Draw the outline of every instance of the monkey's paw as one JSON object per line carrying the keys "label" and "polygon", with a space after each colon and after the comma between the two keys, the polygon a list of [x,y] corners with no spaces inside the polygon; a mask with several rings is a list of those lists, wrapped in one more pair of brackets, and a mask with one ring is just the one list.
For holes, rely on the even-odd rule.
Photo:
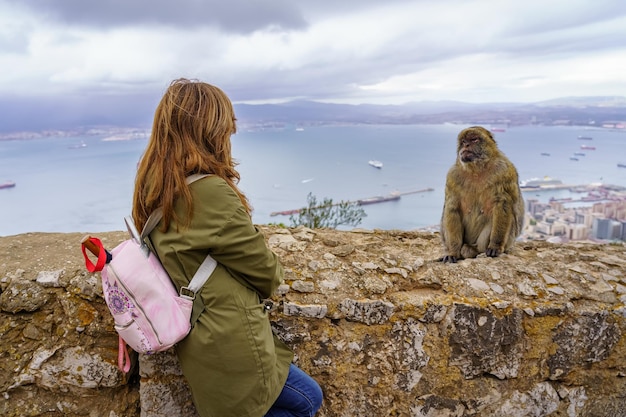
{"label": "monkey's paw", "polygon": [[500,254],[501,253],[499,249],[491,248],[487,248],[485,252],[486,256],[491,257],[498,257]]}
{"label": "monkey's paw", "polygon": [[441,259],[440,257],[440,261],[444,263],[456,263],[458,259],[457,258],[457,257],[450,255],[444,255]]}

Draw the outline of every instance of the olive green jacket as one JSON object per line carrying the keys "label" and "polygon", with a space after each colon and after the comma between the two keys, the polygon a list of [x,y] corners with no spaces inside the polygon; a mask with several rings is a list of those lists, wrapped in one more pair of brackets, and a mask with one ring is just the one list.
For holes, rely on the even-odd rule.
{"label": "olive green jacket", "polygon": [[[273,335],[262,299],[271,296],[283,278],[283,269],[277,257],[267,246],[263,235],[254,225],[237,195],[223,179],[211,175],[191,184],[194,211],[191,224],[187,230],[173,222],[166,233],[161,232],[160,225],[150,234],[151,243],[178,289],[187,284],[208,252],[219,264],[199,295],[205,307],[188,336],[175,347],[184,374],[190,385],[197,410],[202,417],[262,417],[272,405],[284,386],[293,355],[289,349]],[[181,219],[185,217],[185,209],[179,201],[174,208]]]}

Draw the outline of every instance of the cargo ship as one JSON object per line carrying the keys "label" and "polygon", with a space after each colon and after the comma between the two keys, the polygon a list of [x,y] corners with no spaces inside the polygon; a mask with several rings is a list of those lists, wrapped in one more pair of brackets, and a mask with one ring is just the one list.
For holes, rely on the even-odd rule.
{"label": "cargo ship", "polygon": [[3,189],[12,188],[16,186],[16,183],[11,181],[6,181],[8,182],[0,183],[0,189]]}
{"label": "cargo ship", "polygon": [[581,145],[580,148],[586,150],[595,150],[596,148],[592,146],[585,145]]}
{"label": "cargo ship", "polygon": [[381,161],[375,160],[370,160],[369,159],[368,164],[374,167],[375,168],[380,169],[383,167],[383,163]]}
{"label": "cargo ship", "polygon": [[533,178],[520,182],[520,189],[531,189],[546,188],[563,185],[562,180],[556,179],[549,177],[542,178]]}

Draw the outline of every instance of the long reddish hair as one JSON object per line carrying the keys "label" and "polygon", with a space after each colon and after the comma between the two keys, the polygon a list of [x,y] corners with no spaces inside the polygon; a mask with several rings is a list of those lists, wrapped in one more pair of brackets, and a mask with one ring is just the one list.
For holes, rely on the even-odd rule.
{"label": "long reddish hair", "polygon": [[[152,212],[160,206],[163,210],[163,231],[167,231],[173,219],[186,227],[190,224],[193,208],[191,192],[185,181],[186,177],[192,174],[213,174],[225,180],[238,195],[250,215],[251,207],[246,197],[237,186],[241,175],[235,170],[236,161],[232,159],[230,136],[236,132],[236,121],[232,104],[224,92],[218,88],[207,83],[181,78],[173,81],[166,91],[156,109],[149,142],[139,164],[135,182],[132,215],[137,228],[141,230]],[[181,197],[186,207],[186,218],[180,220],[174,210],[174,203]]]}

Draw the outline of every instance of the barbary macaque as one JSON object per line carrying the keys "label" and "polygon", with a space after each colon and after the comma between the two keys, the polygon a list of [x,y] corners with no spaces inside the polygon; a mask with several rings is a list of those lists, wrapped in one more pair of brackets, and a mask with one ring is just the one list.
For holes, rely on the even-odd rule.
{"label": "barbary macaque", "polygon": [[457,141],[457,160],[446,175],[445,198],[441,222],[441,236],[445,251],[441,261],[453,263],[466,258],[473,258],[482,253],[489,257],[495,257],[510,250],[522,230],[524,217],[524,203],[519,184],[518,172],[510,160],[499,150],[491,132],[479,125],[464,129],[459,133]]}

